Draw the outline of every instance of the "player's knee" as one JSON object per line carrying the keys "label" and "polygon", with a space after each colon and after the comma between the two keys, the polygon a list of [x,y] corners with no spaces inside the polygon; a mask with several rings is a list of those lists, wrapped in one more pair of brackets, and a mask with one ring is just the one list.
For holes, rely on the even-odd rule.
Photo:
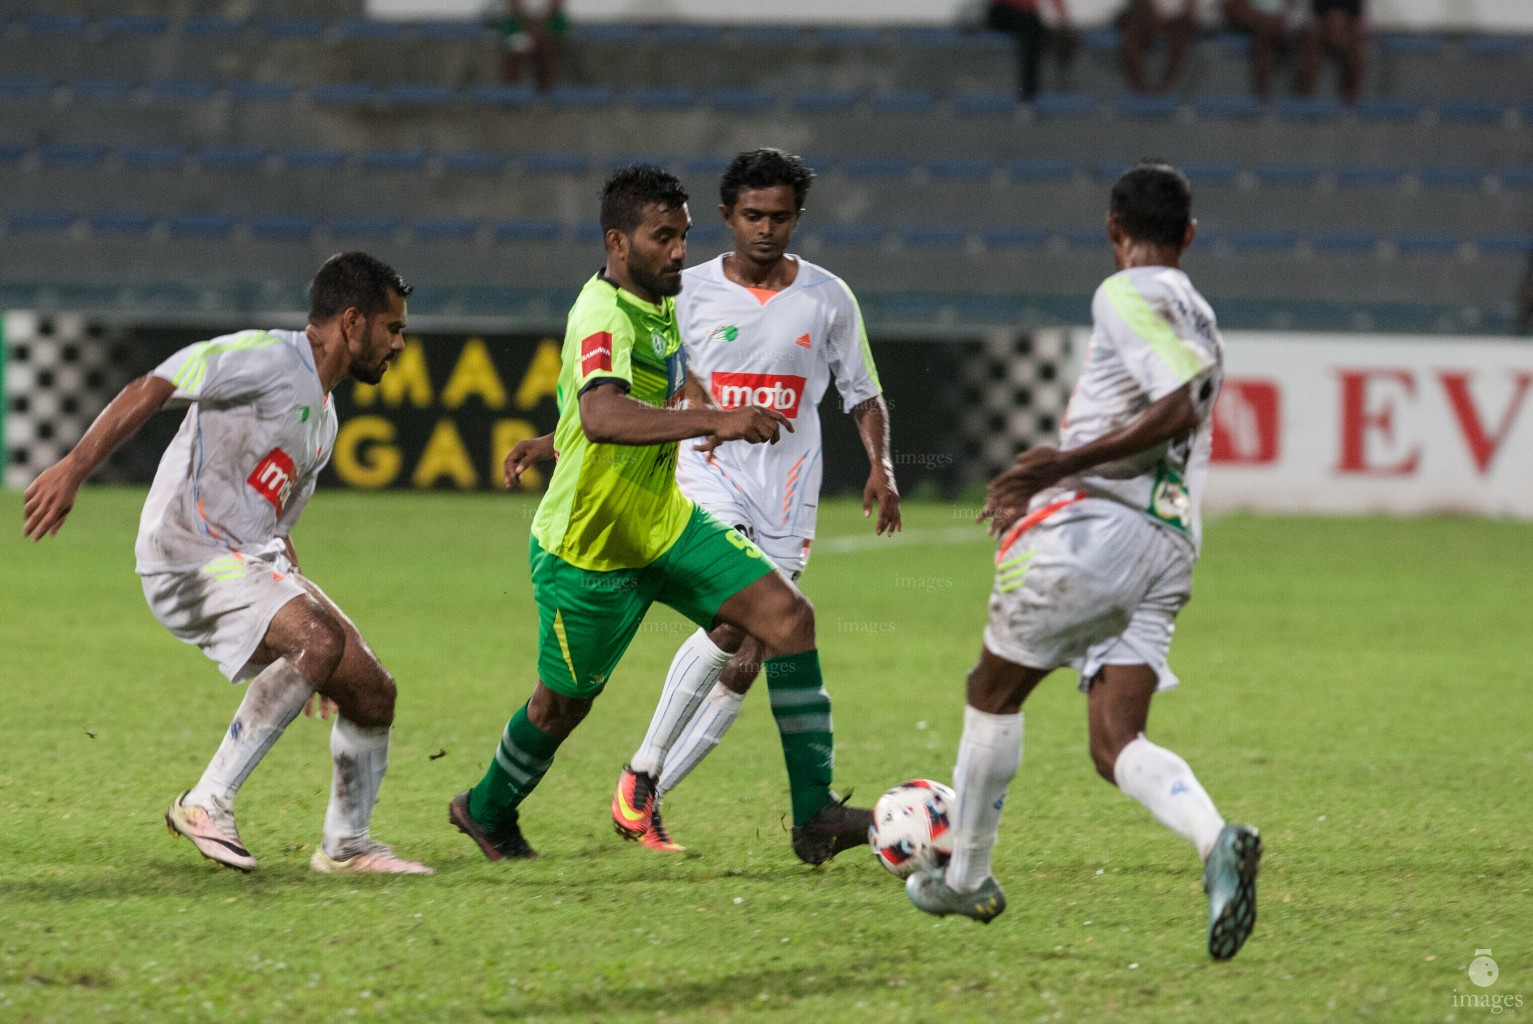
{"label": "player's knee", "polygon": [[739,651],[747,639],[747,634],[736,627],[726,623],[721,623],[708,633],[709,638],[712,643],[721,650],[732,654]]}
{"label": "player's knee", "polygon": [[394,719],[397,696],[397,688],[395,680],[391,673],[379,666],[376,679],[371,687],[370,700],[378,727],[392,725]]}
{"label": "player's knee", "polygon": [[303,675],[323,691],[323,684],[328,682],[340,665],[346,646],[346,637],[344,627],[328,614],[322,612],[311,617],[303,626],[297,641],[296,650],[290,659]]}

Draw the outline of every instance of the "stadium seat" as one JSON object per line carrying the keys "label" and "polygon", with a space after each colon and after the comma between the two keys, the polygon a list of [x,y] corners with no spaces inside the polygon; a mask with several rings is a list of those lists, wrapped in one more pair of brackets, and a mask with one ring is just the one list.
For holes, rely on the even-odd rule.
{"label": "stadium seat", "polygon": [[1180,169],[1194,186],[1207,186],[1216,185],[1223,186],[1237,184],[1240,172],[1237,165],[1229,162],[1192,162],[1181,164]]}
{"label": "stadium seat", "polygon": [[398,225],[394,218],[386,216],[336,217],[329,222],[329,233],[336,238],[349,238],[390,239],[397,233]]}
{"label": "stadium seat", "polygon": [[268,155],[265,150],[249,147],[210,147],[197,152],[197,162],[203,170],[248,170],[259,169],[265,164]]}
{"label": "stadium seat", "polygon": [[1533,188],[1533,167],[1504,168],[1497,177],[1501,188],[1508,190],[1523,190]]}
{"label": "stadium seat", "polygon": [[1047,245],[1050,236],[1048,232],[1042,229],[1021,227],[998,227],[985,230],[980,236],[984,247],[993,249],[1040,248]]}
{"label": "stadium seat", "polygon": [[503,153],[491,151],[451,151],[440,154],[439,163],[442,170],[447,173],[462,173],[495,174],[503,172],[508,164],[508,157]]}
{"label": "stadium seat", "polygon": [[927,162],[926,171],[933,180],[944,181],[957,181],[982,182],[989,179],[993,171],[992,161],[979,159],[939,159]]}
{"label": "stadium seat", "polygon": [[134,95],[136,87],[130,83],[118,80],[98,80],[93,79],[71,82],[68,87],[71,96],[78,101],[126,101]]}
{"label": "stadium seat", "polygon": [[1018,100],[1014,94],[1006,93],[960,93],[950,97],[954,114],[961,117],[984,116],[1013,116],[1018,108]]}
{"label": "stadium seat", "polygon": [[1090,115],[1097,110],[1097,102],[1091,95],[1080,93],[1045,93],[1032,100],[1032,109],[1038,116],[1053,117],[1080,117]]}
{"label": "stadium seat", "polygon": [[389,86],[384,94],[386,102],[403,107],[425,108],[432,107],[446,107],[455,104],[459,98],[458,90],[451,85],[431,83],[396,83]]}
{"label": "stadium seat", "polygon": [[1418,120],[1425,106],[1416,100],[1401,99],[1363,98],[1354,106],[1354,112],[1359,120],[1367,122],[1409,122]]}
{"label": "stadium seat", "polygon": [[1226,233],[1225,240],[1234,252],[1292,252],[1298,244],[1297,233],[1287,230],[1233,230]]}
{"label": "stadium seat", "polygon": [[301,148],[284,151],[280,157],[280,165],[285,169],[341,169],[347,164],[348,156],[346,152],[338,149],[320,148]]}
{"label": "stadium seat", "polygon": [[229,83],[225,89],[230,99],[239,102],[264,103],[288,103],[292,101],[296,93],[295,87],[290,83],[276,82],[241,81]]}
{"label": "stadium seat", "polygon": [[318,18],[294,17],[285,17],[268,20],[261,26],[267,36],[273,39],[319,39],[323,37],[327,28],[326,22]]}
{"label": "stadium seat", "polygon": [[61,233],[69,231],[76,221],[76,216],[70,213],[49,211],[18,211],[8,215],[7,220],[8,230],[12,233]]}
{"label": "stadium seat", "polygon": [[669,167],[671,160],[666,157],[653,154],[631,153],[610,156],[602,159],[607,173],[612,173],[629,166],[636,164],[647,164],[663,168]]}
{"label": "stadium seat", "polygon": [[233,219],[227,215],[214,213],[188,213],[172,215],[166,218],[166,227],[171,237],[227,238],[233,232]]}
{"label": "stadium seat", "polygon": [[777,99],[773,93],[763,89],[729,88],[712,91],[709,97],[708,103],[715,111],[734,113],[759,113],[776,107]]}
{"label": "stadium seat", "polygon": [[138,213],[107,212],[90,215],[87,219],[87,224],[92,235],[139,236],[147,236],[154,228],[154,218],[148,214]]}
{"label": "stadium seat", "polygon": [[406,33],[404,25],[397,21],[379,18],[350,18],[341,21],[335,25],[335,35],[342,40],[370,39],[395,41],[405,39]]}
{"label": "stadium seat", "polygon": [[885,229],[873,225],[859,224],[830,224],[820,227],[816,234],[822,244],[830,246],[861,247],[873,247],[882,245],[886,237]]}
{"label": "stadium seat", "polygon": [[372,150],[361,152],[357,163],[362,170],[370,172],[399,173],[420,173],[426,169],[427,161],[426,155],[422,150],[407,149],[403,150]]}
{"label": "stadium seat", "polygon": [[843,161],[840,170],[849,177],[865,179],[874,178],[884,178],[903,179],[909,175],[913,167],[910,161],[897,157],[860,157]]}
{"label": "stadium seat", "polygon": [[1114,104],[1115,115],[1122,118],[1168,119],[1174,116],[1178,107],[1178,101],[1173,97],[1129,94],[1118,97]]}
{"label": "stadium seat", "polygon": [[150,101],[159,102],[192,103],[203,103],[211,101],[216,96],[216,89],[212,82],[192,80],[161,80],[148,83],[145,89],[145,95]]}
{"label": "stadium seat", "polygon": [[952,249],[965,247],[969,238],[967,229],[955,226],[928,226],[907,228],[900,233],[901,243],[909,248],[922,249]]}
{"label": "stadium seat", "polygon": [[614,90],[608,86],[596,85],[579,85],[568,84],[556,86],[545,94],[544,99],[551,106],[558,108],[572,108],[586,110],[594,110],[611,106],[615,99]]}
{"label": "stadium seat", "polygon": [[1285,97],[1276,102],[1274,109],[1278,117],[1284,120],[1318,122],[1338,119],[1342,110],[1341,104],[1337,100],[1329,98]]}
{"label": "stadium seat", "polygon": [[898,46],[921,50],[950,49],[962,45],[965,41],[965,37],[958,29],[946,26],[913,26],[898,29],[893,37]]}
{"label": "stadium seat", "polygon": [[52,167],[65,166],[77,168],[91,168],[98,167],[104,162],[107,152],[104,146],[92,144],[54,144],[38,147],[37,154],[39,163],[44,167]]}
{"label": "stadium seat", "polygon": [[520,107],[532,103],[536,98],[536,93],[533,87],[529,85],[503,84],[475,86],[469,89],[468,97],[471,104],[480,107]]}
{"label": "stadium seat", "polygon": [[509,242],[557,241],[561,233],[560,225],[556,220],[544,218],[516,218],[496,222],[492,228],[492,236],[496,241]]}
{"label": "stadium seat", "polygon": [[633,46],[641,41],[642,30],[637,25],[626,23],[581,22],[574,26],[571,33],[572,39],[576,44],[603,44],[617,46]]}
{"label": "stadium seat", "polygon": [[1528,57],[1530,40],[1526,37],[1514,35],[1480,35],[1465,37],[1461,43],[1462,50],[1465,56],[1476,58],[1524,58]]}
{"label": "stadium seat", "polygon": [[579,175],[588,173],[591,167],[590,157],[583,153],[535,152],[526,154],[522,158],[522,167],[527,173]]}
{"label": "stadium seat", "polygon": [[1475,243],[1482,254],[1516,254],[1533,253],[1533,233],[1498,233],[1482,236]]}
{"label": "stadium seat", "polygon": [[1490,100],[1445,100],[1438,103],[1436,109],[1438,117],[1441,121],[1480,124],[1496,124],[1503,120],[1507,111],[1506,105],[1502,102]]}
{"label": "stadium seat", "polygon": [[1011,162],[1007,167],[1007,174],[1012,181],[1018,183],[1056,182],[1061,183],[1068,182],[1074,178],[1075,165],[1069,161],[1053,159],[1023,159]]}
{"label": "stadium seat", "polygon": [[625,98],[628,105],[640,110],[680,110],[692,108],[697,102],[696,90],[684,87],[637,87],[628,91]]}
{"label": "stadium seat", "polygon": [[370,105],[375,101],[376,93],[374,85],[364,82],[333,82],[313,85],[308,90],[309,99],[312,103],[331,105],[350,105],[361,106]]}
{"label": "stadium seat", "polygon": [[26,33],[34,35],[64,35],[83,36],[88,30],[88,23],[84,15],[65,13],[37,13],[23,16],[21,24]]}
{"label": "stadium seat", "polygon": [[189,39],[228,38],[244,32],[248,23],[242,19],[218,15],[196,15],[179,22],[180,33]]}
{"label": "stadium seat", "polygon": [[139,145],[122,148],[117,157],[121,165],[128,168],[161,169],[179,168],[185,163],[187,154],[185,150],[175,146]]}
{"label": "stadium seat", "polygon": [[167,19],[161,16],[140,14],[109,14],[100,18],[96,23],[97,31],[104,37],[122,36],[143,38],[166,35],[168,27]]}
{"label": "stadium seat", "polygon": [[477,221],[469,218],[423,218],[412,221],[410,225],[411,231],[417,241],[470,241],[476,236],[479,226]]}
{"label": "stadium seat", "polygon": [[1457,236],[1445,233],[1431,232],[1404,232],[1395,237],[1394,244],[1397,251],[1406,254],[1451,255],[1459,249],[1460,241]]}
{"label": "stadium seat", "polygon": [[415,35],[422,40],[474,43],[482,42],[489,30],[480,22],[461,19],[427,19],[414,23],[413,27]]}
{"label": "stadium seat", "polygon": [[718,178],[725,172],[732,158],[717,156],[697,156],[684,159],[682,165],[684,172],[690,175],[696,175],[711,178]]}
{"label": "stadium seat", "polygon": [[1404,173],[1400,168],[1376,165],[1356,165],[1337,168],[1335,172],[1335,178],[1337,185],[1345,187],[1383,187],[1392,188],[1399,187],[1404,177]]}
{"label": "stadium seat", "polygon": [[862,48],[877,47],[883,40],[883,34],[881,29],[874,27],[826,25],[819,28],[816,33],[816,41],[820,46],[829,47]]}
{"label": "stadium seat", "polygon": [[748,48],[767,47],[793,47],[801,45],[804,39],[804,31],[800,26],[781,24],[756,24],[739,26],[734,31],[735,42],[740,46]]}
{"label": "stadium seat", "polygon": [[574,226],[572,233],[573,238],[580,243],[598,245],[603,242],[604,233],[598,221],[582,221]]}
{"label": "stadium seat", "polygon": [[1372,253],[1377,250],[1381,242],[1379,236],[1371,232],[1361,231],[1333,231],[1317,233],[1309,239],[1311,247],[1316,253],[1331,253],[1359,255]]}
{"label": "stadium seat", "polygon": [[1196,117],[1203,119],[1249,119],[1261,116],[1264,110],[1263,105],[1253,97],[1245,96],[1209,96],[1193,98],[1192,109]]}
{"label": "stadium seat", "polygon": [[20,143],[0,143],[0,165],[14,165],[20,163],[27,155],[29,147]]}
{"label": "stadium seat", "polygon": [[666,22],[657,27],[655,34],[657,43],[663,46],[679,45],[721,48],[725,41],[724,31],[717,25],[688,22]]}
{"label": "stadium seat", "polygon": [[247,224],[252,238],[270,240],[307,240],[314,234],[316,227],[315,219],[307,215],[293,214],[267,215],[252,217]]}
{"label": "stadium seat", "polygon": [[44,99],[51,96],[55,87],[52,79],[35,76],[23,77],[0,77],[0,100]]}
{"label": "stadium seat", "polygon": [[1446,49],[1443,37],[1434,34],[1417,32],[1379,34],[1376,38],[1376,44],[1381,55],[1418,57],[1439,55]]}
{"label": "stadium seat", "polygon": [[1255,166],[1253,174],[1260,186],[1289,186],[1314,187],[1319,183],[1322,173],[1318,166],[1299,164],[1264,164]]}
{"label": "stadium seat", "polygon": [[903,90],[899,91],[874,93],[867,101],[870,110],[883,113],[898,113],[927,114],[934,110],[936,103],[935,94],[920,90]]}
{"label": "stadium seat", "polygon": [[1439,188],[1479,189],[1484,186],[1486,179],[1485,173],[1479,169],[1462,167],[1424,167],[1417,170],[1417,180],[1422,187]]}
{"label": "stadium seat", "polygon": [[857,104],[857,94],[849,90],[816,90],[797,93],[793,96],[791,104],[793,109],[800,113],[838,113],[850,110]]}

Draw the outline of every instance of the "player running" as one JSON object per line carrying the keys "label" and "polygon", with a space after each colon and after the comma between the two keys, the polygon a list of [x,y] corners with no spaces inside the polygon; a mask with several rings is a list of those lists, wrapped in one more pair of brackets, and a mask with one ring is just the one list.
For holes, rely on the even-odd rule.
{"label": "player running", "polygon": [[[772,148],[739,153],[722,176],[720,213],[733,238],[733,251],[684,272],[677,311],[689,367],[719,405],[728,408],[754,403],[780,410],[792,421],[795,431],[772,446],[729,443],[707,451],[683,444],[677,466],[682,493],[760,546],[784,572],[796,581],[808,562],[822,475],[819,404],[833,376],[842,402],[855,421],[871,466],[864,492],[864,516],[878,503],[877,535],[900,530],[899,496],[890,462],[888,416],[858,304],[845,283],[831,273],[786,251],[804,208],[813,175],[798,158]],[[648,732],[620,776],[610,810],[618,834],[659,852],[680,852],[659,815],[662,801],[717,744],[736,718],[761,665],[762,644],[727,623],[694,633],[676,652]]]}
{"label": "player running", "polygon": [[[796,423],[785,411],[750,402],[735,408],[677,407],[689,382],[674,298],[680,292],[690,219],[681,182],[658,168],[640,164],[616,172],[604,187],[601,210],[606,256],[605,267],[586,283],[569,314],[558,390],[559,420],[552,440],[560,458],[534,520],[528,553],[540,623],[538,680],[530,700],[509,719],[483,780],[451,799],[449,819],[492,860],[535,856],[519,827],[519,806],[547,772],[557,749],[577,726],[607,683],[653,601],[665,602],[707,630],[725,622],[759,638],[790,780],[794,850],[805,862],[818,863],[864,841],[871,812],[847,806],[832,793],[833,741],[829,697],[822,684],[811,605],[754,542],[697,507],[675,483],[678,442],[703,435],[711,446],[730,440],[776,444]],[[508,482],[549,449],[543,438],[519,444],[506,461]]]}
{"label": "player running", "polygon": [[991,857],[1006,791],[1020,764],[1024,700],[1054,668],[1068,664],[1080,671],[1080,687],[1087,695],[1089,748],[1099,774],[1145,805],[1157,819],[1192,842],[1204,862],[1204,886],[1210,905],[1208,952],[1220,961],[1234,956],[1254,927],[1261,842],[1255,827],[1226,823],[1184,760],[1144,736],[1152,696],[1179,683],[1165,661],[1176,615],[1189,598],[1200,538],[1199,507],[1211,451],[1210,414],[1222,382],[1223,344],[1211,309],[1179,268],[1180,254],[1194,239],[1190,185],[1178,170],[1160,161],[1145,161],[1121,177],[1112,189],[1106,229],[1120,270],[1099,287],[1093,299],[1094,326],[1084,371],[1068,405],[1059,448],[1031,448],[991,482],[983,515],[1001,537],[980,662],[968,673],[965,723],[954,773],[956,843],[946,872],[913,875],[906,887],[915,906],[935,915],[960,914],[987,923],[1006,909],[1003,892],[991,874]]}
{"label": "player running", "polygon": [[124,388],[63,460],[41,473],[24,494],[24,534],[35,541],[59,531],[84,481],[122,443],[164,407],[190,410],[161,460],[142,513],[135,552],[144,592],[154,616],[183,642],[197,644],[231,682],[250,682],[222,743],[198,783],[174,801],[164,817],[170,830],[188,838],[205,858],[248,873],[258,865],[237,832],[232,806],[240,787],[289,724],[320,694],[323,714],[338,709],[330,743],[335,773],[321,841],[309,863],[316,872],[431,874],[431,867],[399,857],[370,835],[369,822],[386,769],[396,685],[348,617],[300,569],[289,534],[314,490],[318,474],[331,457],[338,426],[330,391],[345,377],[376,385],[402,347],[409,287],[390,266],[362,252],[347,252],[328,259],[311,281],[309,323],[305,331],[249,330],[188,346]]}

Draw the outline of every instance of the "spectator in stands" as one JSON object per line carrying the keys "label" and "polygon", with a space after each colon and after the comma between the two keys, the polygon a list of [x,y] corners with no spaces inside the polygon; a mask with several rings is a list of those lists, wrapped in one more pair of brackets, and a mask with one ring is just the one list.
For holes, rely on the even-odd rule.
{"label": "spectator in stands", "polygon": [[1316,85],[1322,54],[1328,55],[1337,61],[1340,73],[1340,91],[1344,104],[1354,105],[1360,96],[1363,73],[1363,0],[1309,0],[1314,20],[1305,36],[1301,60],[1298,91],[1303,95],[1312,95]]}
{"label": "spectator in stands", "polygon": [[1248,33],[1251,38],[1250,52],[1253,94],[1263,102],[1270,101],[1274,68],[1279,56],[1299,49],[1303,39],[1308,12],[1303,0],[1223,0],[1221,8],[1227,26],[1234,31]]}
{"label": "spectator in stands", "polygon": [[992,31],[1015,35],[1017,55],[1017,96],[1021,102],[1030,102],[1038,94],[1040,86],[1040,65],[1045,48],[1052,49],[1057,54],[1062,67],[1067,64],[1077,47],[1078,37],[1071,26],[1065,0],[1050,0],[1057,17],[1057,25],[1052,29],[1044,22],[1040,8],[1041,0],[989,0],[984,27]]}
{"label": "spectator in stands", "polygon": [[[1189,50],[1195,32],[1196,0],[1129,0],[1127,7],[1119,18],[1120,46],[1120,62],[1130,90],[1136,93],[1167,93],[1176,81]],[[1150,46],[1161,39],[1166,41],[1166,53],[1161,72],[1154,85],[1150,85],[1145,66],[1145,55]]]}
{"label": "spectator in stands", "polygon": [[506,13],[502,23],[502,79],[510,84],[522,81],[524,58],[531,56],[535,85],[540,92],[548,92],[557,81],[561,53],[568,26],[563,10],[563,0],[505,0]]}

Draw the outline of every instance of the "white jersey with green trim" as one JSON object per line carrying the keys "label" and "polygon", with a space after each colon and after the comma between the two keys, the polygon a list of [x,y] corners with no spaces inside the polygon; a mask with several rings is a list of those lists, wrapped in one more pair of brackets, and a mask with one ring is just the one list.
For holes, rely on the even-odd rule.
{"label": "white jersey with green trim", "polygon": [[135,554],[139,574],[193,569],[224,553],[260,554],[287,536],[314,489],[318,474],[330,458],[338,426],[333,404],[322,388],[306,332],[249,330],[198,343],[176,352],[151,373],[176,385],[165,409],[190,407],[177,433],[162,457],[141,516]]}
{"label": "white jersey with green trim", "polygon": [[1212,447],[1211,411],[1223,381],[1223,344],[1213,311],[1180,269],[1161,266],[1131,268],[1111,276],[1097,289],[1092,302],[1093,329],[1082,375],[1074,387],[1061,428],[1061,450],[1072,450],[1122,427],[1154,402],[1189,384],[1200,422],[1191,432],[1133,457],[1093,467],[1089,472],[1066,480],[1033,500],[1035,509],[1058,499],[1061,492],[1077,491],[1122,502],[1188,537],[1196,551],[1201,538],[1200,505]]}
{"label": "white jersey with green trim", "polygon": [[882,393],[860,310],[850,288],[834,274],[794,255],[799,269],[792,284],[776,293],[756,292],[727,279],[723,255],[685,271],[677,311],[689,369],[705,384],[721,407],[729,408],[752,404],[777,409],[793,424],[793,432],[782,431],[777,444],[724,443],[708,457],[695,452],[692,443],[681,444],[677,478],[684,492],[706,509],[724,514],[717,506],[725,502],[745,509],[755,530],[763,536],[812,538],[823,470],[818,406],[833,378],[845,411]]}

